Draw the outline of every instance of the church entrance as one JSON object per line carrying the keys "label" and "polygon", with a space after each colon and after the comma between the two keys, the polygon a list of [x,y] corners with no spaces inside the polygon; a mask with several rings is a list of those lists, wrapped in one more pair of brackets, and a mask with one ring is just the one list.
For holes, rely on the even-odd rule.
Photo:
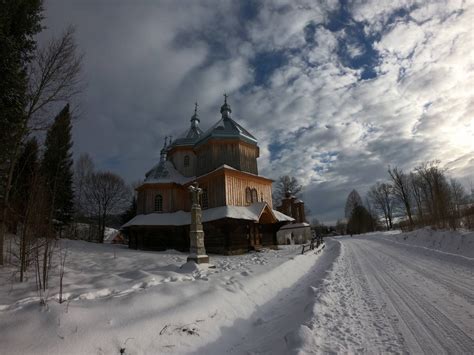
{"label": "church entrance", "polygon": [[249,238],[250,249],[252,249],[257,250],[261,248],[261,238],[262,236],[260,228],[261,226],[257,223],[253,223],[251,225],[250,223]]}

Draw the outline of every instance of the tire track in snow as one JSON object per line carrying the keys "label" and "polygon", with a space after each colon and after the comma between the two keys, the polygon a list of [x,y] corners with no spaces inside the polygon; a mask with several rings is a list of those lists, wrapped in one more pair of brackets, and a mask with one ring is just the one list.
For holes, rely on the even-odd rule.
{"label": "tire track in snow", "polygon": [[[398,305],[397,309],[408,308],[411,312],[401,312],[403,318],[418,318],[415,322],[411,319],[407,323],[411,332],[415,337],[422,350],[431,353],[449,352],[462,353],[468,353],[473,351],[474,347],[474,340],[452,320],[426,300],[427,295],[423,292],[417,292],[415,288],[405,283],[393,273],[389,273],[382,265],[387,264],[387,261],[381,258],[376,249],[371,247],[370,242],[364,243],[366,248],[356,246],[362,254],[373,274],[380,284],[384,286],[392,295],[391,299]],[[426,341],[426,332],[431,333],[429,342]],[[417,326],[409,326],[416,323],[420,325],[425,329],[422,329]],[[400,303],[404,303],[405,307],[400,307]],[[436,348],[432,345],[439,344]],[[420,343],[420,339],[425,340]]]}
{"label": "tire track in snow", "polygon": [[[458,279],[458,275],[448,274],[442,270],[436,269],[436,272],[431,272],[434,266],[434,264],[417,259],[401,258],[394,253],[390,252],[385,248],[381,247],[375,247],[376,251],[396,260],[401,264],[422,275],[429,279],[435,280],[435,281],[443,286],[448,290],[463,298],[472,305],[474,305],[474,287],[470,287],[470,285]],[[361,241],[370,243],[371,242],[360,240]]]}
{"label": "tire track in snow", "polygon": [[[405,351],[408,348],[415,353],[423,353],[423,343],[420,343],[419,339],[429,339],[428,344],[435,344],[437,340],[432,337],[430,333],[426,332],[417,318],[411,316],[411,311],[403,301],[392,291],[391,286],[379,277],[379,269],[376,269],[369,265],[366,260],[364,271],[370,277],[370,288],[376,292],[380,300],[383,300],[384,307],[386,310],[388,319],[391,319],[392,326],[399,340],[399,344]],[[350,245],[354,258],[361,260],[367,259],[367,255],[362,255],[360,251]],[[439,348],[430,346],[429,349],[433,354]],[[417,328],[419,332],[414,332]],[[406,330],[410,331],[407,334]]]}
{"label": "tire track in snow", "polygon": [[355,258],[351,248],[342,241],[341,246],[341,254],[337,260],[334,268],[326,282],[320,298],[314,308],[314,317],[309,326],[314,334],[314,340],[310,342],[301,350],[305,352],[373,352],[377,353],[386,352],[402,352],[401,340],[397,331],[395,331],[391,320],[370,284],[366,274],[357,258]]}

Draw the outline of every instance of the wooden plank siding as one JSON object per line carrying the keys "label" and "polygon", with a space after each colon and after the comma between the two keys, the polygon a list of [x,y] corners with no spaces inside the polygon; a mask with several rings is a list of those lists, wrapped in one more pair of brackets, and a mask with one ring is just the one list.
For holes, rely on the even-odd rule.
{"label": "wooden plank siding", "polygon": [[[206,252],[210,254],[225,254],[229,255],[245,253],[253,249],[255,244],[251,240],[251,230],[257,230],[259,235],[259,241],[257,245],[271,248],[276,247],[276,234],[277,224],[259,224],[249,221],[230,219],[223,219],[216,221],[203,223],[203,227],[205,234],[204,240],[205,244]],[[185,252],[189,252],[189,226],[142,226],[138,227],[131,227],[127,232],[129,236],[129,247],[134,249],[151,250],[160,250],[173,249]]]}
{"label": "wooden plank siding", "polygon": [[[176,170],[186,177],[190,177],[195,175],[196,167],[196,160],[197,162],[196,156],[192,148],[182,149],[177,149],[175,148],[173,152],[169,154],[170,160],[173,164]],[[189,156],[189,165],[187,166],[184,165],[184,160],[185,156]]]}
{"label": "wooden plank siding", "polygon": [[248,144],[239,140],[227,140],[219,141],[211,140],[205,144],[197,148],[196,147],[197,163],[196,175],[199,176],[208,173],[225,164],[239,170],[248,172],[254,174],[258,174],[257,161],[259,154],[259,150],[258,146]]}
{"label": "wooden plank siding", "polygon": [[272,181],[268,179],[232,171],[227,173],[226,174],[226,201],[228,205],[241,206],[245,206],[250,205],[246,197],[246,191],[247,187],[257,190],[258,202],[264,201],[272,208]]}
{"label": "wooden plank siding", "polygon": [[[227,205],[238,206],[246,206],[252,204],[247,201],[246,191],[247,187],[251,189],[256,189],[257,193],[258,202],[265,201],[272,209],[272,180],[259,176],[224,167],[196,179],[200,187],[207,190],[208,198],[208,208],[213,208]],[[160,193],[163,198],[163,212],[175,212],[179,210],[190,211],[191,206],[188,188],[189,184],[183,186],[172,183],[143,184],[138,190],[138,214],[145,214],[155,212],[154,207],[155,196]]]}
{"label": "wooden plank siding", "polygon": [[155,212],[155,196],[159,194],[162,196],[163,200],[162,212],[174,212],[181,210],[189,211],[191,206],[190,205],[189,193],[186,187],[172,183],[159,183],[155,184],[146,184],[141,186],[138,190],[137,214],[146,214]]}

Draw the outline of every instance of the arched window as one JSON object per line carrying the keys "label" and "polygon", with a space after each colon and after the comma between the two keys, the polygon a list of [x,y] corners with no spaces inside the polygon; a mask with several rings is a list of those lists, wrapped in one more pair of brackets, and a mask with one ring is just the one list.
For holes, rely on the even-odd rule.
{"label": "arched window", "polygon": [[256,189],[254,187],[251,191],[252,198],[250,199],[252,199],[252,203],[257,202],[258,202],[258,194]]}
{"label": "arched window", "polygon": [[246,203],[250,204],[251,202],[252,204],[252,196],[250,187],[247,187],[246,190]]}
{"label": "arched window", "polygon": [[157,194],[155,197],[154,203],[155,207],[155,212],[162,212],[163,210],[163,198],[161,194]]}
{"label": "arched window", "polygon": [[188,167],[190,163],[190,159],[188,155],[187,155],[185,156],[184,157],[184,167]]}
{"label": "arched window", "polygon": [[203,209],[207,209],[209,207],[208,202],[208,192],[206,188],[203,188],[201,198],[201,204]]}

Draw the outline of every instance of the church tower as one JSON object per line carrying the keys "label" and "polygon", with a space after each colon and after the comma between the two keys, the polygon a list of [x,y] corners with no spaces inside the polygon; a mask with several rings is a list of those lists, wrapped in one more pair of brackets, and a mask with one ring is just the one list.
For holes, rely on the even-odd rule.
{"label": "church tower", "polygon": [[200,122],[197,111],[198,105],[196,101],[195,106],[194,113],[190,120],[191,124],[190,128],[171,143],[168,149],[168,159],[172,162],[174,166],[183,176],[187,177],[196,176],[196,155],[193,148],[195,144],[201,136],[203,132],[199,126]]}
{"label": "church tower", "polygon": [[256,138],[240,125],[231,118],[232,111],[230,106],[227,102],[227,95],[224,95],[225,100],[220,110],[221,115],[221,119],[198,139],[195,146],[195,150],[198,157],[196,175],[206,174],[223,165],[227,165],[238,170],[258,175],[257,160],[259,156],[259,151]]}

